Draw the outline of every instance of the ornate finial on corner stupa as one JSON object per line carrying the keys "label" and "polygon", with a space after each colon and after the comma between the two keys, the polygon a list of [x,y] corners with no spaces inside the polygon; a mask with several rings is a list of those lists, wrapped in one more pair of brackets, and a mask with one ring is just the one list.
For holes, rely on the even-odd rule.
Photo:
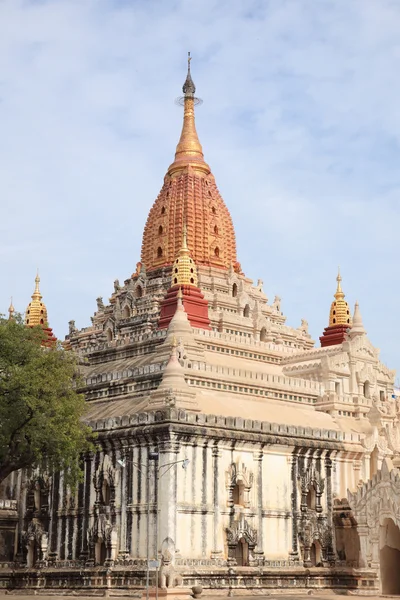
{"label": "ornate finial on corner stupa", "polygon": [[37,273],[35,279],[35,287],[34,292],[32,296],[32,299],[36,299],[40,300],[42,297],[39,286],[40,282],[39,269],[37,269]]}
{"label": "ornate finial on corner stupa", "polygon": [[350,314],[349,305],[345,299],[345,295],[342,289],[341,284],[342,278],[340,272],[340,268],[338,268],[337,283],[337,287],[336,292],[334,295],[335,301],[331,305],[330,315],[329,322],[329,326],[344,325],[351,326],[351,322],[352,322]]}
{"label": "ornate finial on corner stupa", "polygon": [[12,296],[10,300],[10,305],[8,309],[9,317],[8,319],[10,320],[14,320],[14,317],[15,309],[13,305],[13,301]]}
{"label": "ornate finial on corner stupa", "polygon": [[336,279],[337,281],[337,289],[335,294],[335,298],[338,299],[343,299],[345,296],[342,290],[341,285],[342,278],[340,272],[340,267],[338,267],[338,274]]}

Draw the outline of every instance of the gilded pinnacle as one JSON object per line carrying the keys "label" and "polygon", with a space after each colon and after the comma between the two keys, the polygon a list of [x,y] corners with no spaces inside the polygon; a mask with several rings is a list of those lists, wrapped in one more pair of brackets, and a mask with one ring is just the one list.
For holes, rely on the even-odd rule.
{"label": "gilded pinnacle", "polygon": [[172,175],[179,172],[190,165],[196,170],[209,174],[210,170],[209,166],[205,163],[202,148],[197,133],[195,123],[195,113],[194,109],[195,105],[198,101],[194,96],[196,88],[191,76],[190,64],[191,58],[189,52],[188,63],[188,70],[186,79],[183,86],[184,98],[183,97],[184,112],[183,125],[181,135],[176,150],[174,163],[170,167],[168,173]]}
{"label": "gilded pinnacle", "polygon": [[346,296],[345,295],[342,290],[341,285],[342,278],[340,274],[340,268],[338,268],[338,274],[336,279],[337,281],[337,289],[335,294],[335,298],[338,299],[342,299]]}
{"label": "gilded pinnacle", "polygon": [[191,76],[190,66],[190,62],[192,59],[190,55],[190,52],[188,52],[188,70],[186,79],[183,85],[182,90],[185,95],[185,97],[194,97],[194,94],[196,90],[196,88]]}
{"label": "gilded pinnacle", "polygon": [[346,325],[351,326],[351,319],[349,307],[348,303],[344,300],[345,296],[344,292],[342,291],[341,284],[342,278],[339,270],[338,269],[337,282],[337,287],[336,292],[334,295],[335,301],[331,305],[329,324],[330,327],[338,325]]}
{"label": "gilded pinnacle", "polygon": [[8,309],[9,315],[9,320],[13,320],[14,318],[15,309],[13,305],[13,301],[12,296],[10,300],[10,305]]}

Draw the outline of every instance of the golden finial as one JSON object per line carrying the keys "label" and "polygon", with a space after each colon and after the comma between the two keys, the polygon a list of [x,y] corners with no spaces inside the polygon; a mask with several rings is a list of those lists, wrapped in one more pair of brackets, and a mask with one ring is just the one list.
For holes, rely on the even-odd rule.
{"label": "golden finial", "polygon": [[11,297],[10,301],[10,305],[8,309],[9,315],[9,320],[13,320],[14,318],[15,309],[13,305],[13,298]]}
{"label": "golden finial", "polygon": [[342,325],[351,325],[351,320],[350,311],[348,303],[344,300],[345,294],[343,293],[341,285],[342,279],[340,271],[340,268],[338,268],[338,274],[336,278],[337,282],[337,287],[335,295],[334,293],[335,301],[331,305],[330,313],[329,326]]}
{"label": "golden finial", "polygon": [[32,297],[32,299],[39,299],[39,301],[42,297],[39,286],[40,282],[39,271],[38,269],[37,272],[35,279],[35,288]]}
{"label": "golden finial", "polygon": [[176,349],[177,347],[177,342],[175,334],[173,337],[171,346],[172,350]]}
{"label": "golden finial", "polygon": [[340,272],[340,267],[338,267],[338,274],[336,279],[337,281],[337,289],[335,294],[335,298],[338,299],[342,299],[346,296],[345,295],[342,290],[341,285],[342,278]]}
{"label": "golden finial", "polygon": [[39,325],[43,327],[47,327],[47,310],[45,305],[42,301],[42,296],[39,285],[40,283],[39,271],[38,270],[35,279],[35,288],[33,293],[31,297],[32,299],[27,308],[25,314],[25,324],[31,326],[35,326]]}
{"label": "golden finial", "polygon": [[195,114],[194,109],[195,105],[200,104],[201,100],[195,97],[196,88],[192,78],[190,65],[192,58],[189,51],[188,56],[188,67],[186,79],[183,85],[182,89],[184,96],[177,101],[184,106],[184,115],[182,131],[176,150],[174,163],[169,168],[169,174],[173,174],[180,171],[190,164],[193,168],[208,174],[210,173],[209,166],[205,163],[202,148],[197,133],[195,125]]}

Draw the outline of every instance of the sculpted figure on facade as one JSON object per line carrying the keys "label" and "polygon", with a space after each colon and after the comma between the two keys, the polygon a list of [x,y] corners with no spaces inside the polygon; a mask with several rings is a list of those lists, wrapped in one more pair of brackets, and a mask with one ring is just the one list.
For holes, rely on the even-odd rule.
{"label": "sculpted figure on facade", "polygon": [[181,575],[175,568],[173,562],[173,553],[167,548],[165,548],[162,553],[161,560],[161,565],[159,575],[159,586],[163,589],[176,587],[182,585],[183,579]]}

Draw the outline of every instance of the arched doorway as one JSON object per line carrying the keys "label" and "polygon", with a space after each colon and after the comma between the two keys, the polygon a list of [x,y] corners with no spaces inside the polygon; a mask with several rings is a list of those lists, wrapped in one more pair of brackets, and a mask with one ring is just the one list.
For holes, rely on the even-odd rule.
{"label": "arched doorway", "polygon": [[107,558],[107,548],[104,540],[100,538],[99,538],[96,544],[95,549],[95,563],[98,565],[104,565],[105,562]]}
{"label": "arched doorway", "polygon": [[244,538],[242,537],[238,542],[236,548],[236,554],[235,559],[236,557],[237,566],[248,566],[249,564],[249,548],[248,544]]}
{"label": "arched doorway", "polygon": [[380,565],[381,587],[381,593],[385,595],[400,595],[400,531],[391,518],[385,518],[380,528],[380,538],[379,542],[380,552]]}
{"label": "arched doorway", "polygon": [[310,562],[312,567],[318,566],[322,566],[321,546],[319,542],[315,540],[311,546],[310,553]]}

